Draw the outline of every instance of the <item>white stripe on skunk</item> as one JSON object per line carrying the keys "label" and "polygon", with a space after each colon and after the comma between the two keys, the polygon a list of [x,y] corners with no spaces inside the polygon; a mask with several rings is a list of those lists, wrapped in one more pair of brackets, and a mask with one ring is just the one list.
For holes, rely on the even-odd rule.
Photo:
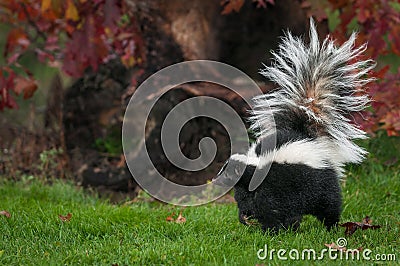
{"label": "white stripe on skunk", "polygon": [[342,160],[342,151],[340,146],[338,146],[327,137],[322,137],[314,140],[305,139],[286,143],[277,149],[276,148],[258,156],[254,152],[254,147],[257,143],[254,144],[247,154],[235,154],[230,157],[230,159],[249,165],[254,166],[259,169],[260,169],[273,162],[281,164],[303,164],[316,169],[328,168],[329,167],[334,167],[338,174],[342,174],[345,161]]}

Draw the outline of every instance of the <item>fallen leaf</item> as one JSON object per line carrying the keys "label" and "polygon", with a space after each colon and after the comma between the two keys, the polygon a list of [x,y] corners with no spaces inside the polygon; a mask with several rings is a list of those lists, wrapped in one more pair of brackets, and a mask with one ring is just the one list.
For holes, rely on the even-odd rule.
{"label": "fallen leaf", "polygon": [[240,215],[242,220],[244,221],[246,225],[253,226],[258,226],[262,225],[258,222],[258,220],[253,218],[252,216],[248,216],[244,214],[242,214]]}
{"label": "fallen leaf", "polygon": [[176,213],[173,213],[165,219],[167,220],[165,221],[172,222],[175,220],[173,217],[175,214]]}
{"label": "fallen leaf", "polygon": [[365,216],[367,217],[363,218],[362,223],[366,224],[371,225],[372,221],[369,216]]}
{"label": "fallen leaf", "polygon": [[333,250],[344,252],[342,251],[346,251],[346,247],[344,246],[339,246],[335,243],[333,242],[330,244],[323,244],[327,247]]}
{"label": "fallen leaf", "polygon": [[345,235],[349,235],[348,236],[353,234],[360,226],[359,227],[359,223],[355,222],[347,222],[343,224],[339,224],[341,225],[339,226],[346,227],[345,234]]}
{"label": "fallen leaf", "polygon": [[339,225],[346,228],[345,233],[345,235],[351,235],[358,229],[364,230],[371,229],[377,229],[381,227],[380,225],[371,225],[372,221],[369,216],[366,216],[363,220],[362,222],[347,222]]}
{"label": "fallen leaf", "polygon": [[71,212],[70,214],[69,212],[66,216],[60,215],[58,215],[61,221],[64,222],[69,222],[72,216]]}
{"label": "fallen leaf", "polygon": [[186,222],[186,218],[182,216],[182,211],[181,211],[176,219],[174,218],[175,214],[176,213],[173,213],[165,219],[167,220],[165,221],[179,223],[184,223]]}
{"label": "fallen leaf", "polygon": [[333,242],[330,244],[323,244],[327,247],[335,251],[337,251],[349,253],[354,255],[358,250],[360,252],[364,249],[360,246],[359,248],[355,249],[348,249],[344,246],[340,246]]}
{"label": "fallen leaf", "polygon": [[11,216],[11,215],[8,211],[2,210],[1,212],[0,210],[0,215],[6,216],[8,218],[12,217]]}
{"label": "fallen leaf", "polygon": [[177,223],[185,223],[186,222],[186,218],[182,216],[182,212],[180,212],[177,219],[174,221]]}

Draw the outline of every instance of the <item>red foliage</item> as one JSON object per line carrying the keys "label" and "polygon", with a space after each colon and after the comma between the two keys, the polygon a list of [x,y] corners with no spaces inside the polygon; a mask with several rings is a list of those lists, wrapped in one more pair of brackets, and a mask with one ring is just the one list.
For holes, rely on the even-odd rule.
{"label": "red foliage", "polygon": [[0,68],[0,110],[7,108],[16,108],[17,106],[11,92],[17,95],[23,92],[24,98],[30,98],[37,87],[30,72],[19,64],[19,60],[22,55],[28,53],[34,53],[40,61],[61,65],[64,72],[75,77],[82,76],[83,72],[90,66],[95,71],[99,65],[113,58],[121,58],[123,64],[130,67],[144,60],[143,45],[134,18],[130,14],[123,1],[111,0],[69,0],[65,1],[53,0],[12,0],[0,2],[0,7],[2,11],[0,22],[12,25],[13,27],[8,34],[3,56],[7,59],[7,65]]}
{"label": "red foliage", "polygon": [[[379,130],[385,130],[389,136],[400,135],[400,69],[392,69],[387,65],[382,65],[381,55],[400,56],[400,0],[327,0],[323,1],[315,0],[301,0],[301,6],[306,12],[308,16],[313,16],[319,21],[323,21],[328,19],[328,14],[339,10],[339,23],[335,30],[331,33],[333,38],[337,40],[339,44],[347,40],[353,30],[358,30],[357,46],[366,42],[368,43],[366,55],[377,61],[379,70],[368,75],[375,77],[377,81],[370,83],[368,90],[372,100],[371,106],[372,110],[366,111],[355,117],[355,121],[365,130],[372,135]],[[245,0],[221,0],[221,6],[223,6],[222,14],[228,14],[234,11],[238,12],[244,4]],[[257,7],[266,7],[266,3],[274,4],[274,1],[262,0],[251,0],[257,3]]]}
{"label": "red foliage", "polygon": [[[356,120],[361,126],[364,129],[371,134],[381,129],[386,130],[387,134],[391,136],[400,134],[400,69],[390,69],[390,66],[382,64],[381,55],[389,55],[396,57],[400,55],[400,12],[396,10],[395,5],[399,8],[399,1],[391,0],[382,0],[378,1],[372,0],[331,0],[327,1],[318,1],[324,3],[324,11],[332,12],[339,9],[339,24],[332,33],[333,37],[340,42],[344,42],[355,27],[358,32],[357,44],[368,43],[368,47],[366,54],[377,61],[379,70],[370,74],[378,80],[370,84],[368,90],[372,100],[372,110],[364,112],[362,116],[358,116]],[[302,1],[307,3],[314,1]]]}
{"label": "red foliage", "polygon": [[[144,60],[143,44],[134,18],[123,1],[111,0],[10,0],[0,2],[1,13],[0,22],[13,25],[8,34],[4,53],[7,65],[0,67],[0,111],[6,108],[18,108],[13,96],[21,94],[26,98],[31,97],[37,87],[30,72],[19,63],[20,56],[27,53],[34,53],[40,61],[62,66],[63,71],[78,78],[89,67],[96,70],[99,65],[113,58],[119,58],[128,68]],[[353,29],[357,29],[359,33],[357,44],[368,42],[367,55],[378,61],[379,70],[370,74],[379,79],[370,85],[368,90],[373,100],[372,109],[356,119],[364,129],[371,133],[381,129],[386,130],[389,135],[400,135],[400,69],[392,69],[382,64],[381,55],[400,56],[400,23],[399,0],[327,0],[323,1],[311,0],[300,0],[303,8],[307,9],[307,14],[315,16],[319,21],[328,19],[327,12],[339,11],[339,24],[331,34],[339,43],[345,41]],[[246,0],[221,0],[222,14],[237,12],[241,9]],[[274,0],[251,0],[256,6],[265,8],[269,4],[274,4]]]}

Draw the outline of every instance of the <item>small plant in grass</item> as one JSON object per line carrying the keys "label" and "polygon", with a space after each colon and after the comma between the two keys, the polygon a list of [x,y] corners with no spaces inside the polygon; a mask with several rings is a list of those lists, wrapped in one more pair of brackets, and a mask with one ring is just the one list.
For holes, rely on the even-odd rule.
{"label": "small plant in grass", "polygon": [[42,151],[39,156],[40,161],[37,167],[43,177],[50,176],[48,175],[52,173],[52,171],[58,167],[60,167],[58,157],[63,154],[63,149],[61,148],[53,148],[51,149]]}
{"label": "small plant in grass", "polygon": [[121,129],[119,128],[112,128],[111,130],[110,128],[110,133],[105,137],[96,139],[95,144],[96,149],[111,156],[117,156],[119,157],[121,153],[122,155]]}

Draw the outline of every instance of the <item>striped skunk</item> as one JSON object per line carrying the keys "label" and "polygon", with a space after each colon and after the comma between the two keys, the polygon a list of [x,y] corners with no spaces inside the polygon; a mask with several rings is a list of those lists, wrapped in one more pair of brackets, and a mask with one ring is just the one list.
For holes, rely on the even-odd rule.
{"label": "striped skunk", "polygon": [[[262,230],[297,229],[304,214],[314,215],[329,229],[339,222],[342,201],[339,180],[344,171],[343,167],[347,163],[360,163],[367,152],[355,144],[353,140],[366,138],[365,132],[351,123],[349,117],[354,112],[361,111],[369,104],[369,100],[362,87],[372,80],[365,75],[376,65],[372,60],[361,60],[361,56],[366,48],[366,43],[355,49],[355,32],[342,46],[337,46],[328,37],[320,44],[314,22],[310,18],[310,41],[308,45],[301,39],[293,36],[288,32],[282,40],[278,52],[272,52],[273,62],[271,66],[267,66],[259,72],[276,84],[277,88],[270,93],[254,97],[254,106],[250,112],[251,128],[257,132],[257,141],[251,145],[247,154],[234,154],[227,161],[213,181],[216,185],[234,186],[235,198],[238,204],[240,223],[250,224],[251,219],[256,219],[262,226]],[[258,187],[251,189],[251,180],[256,172],[265,169],[265,173]]]}

